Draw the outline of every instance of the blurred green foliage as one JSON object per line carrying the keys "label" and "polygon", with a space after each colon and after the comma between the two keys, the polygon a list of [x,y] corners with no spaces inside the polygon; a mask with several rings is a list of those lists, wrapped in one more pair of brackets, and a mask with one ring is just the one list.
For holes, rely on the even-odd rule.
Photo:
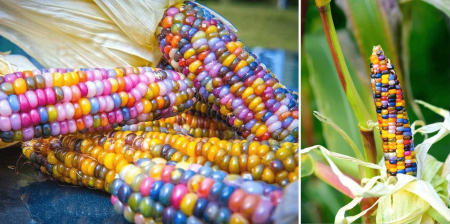
{"label": "blurred green foliage", "polygon": [[[421,1],[411,1],[412,13],[412,27],[409,44],[410,52],[410,72],[412,93],[416,99],[422,100],[436,106],[449,110],[450,106],[450,31],[449,27],[450,21],[446,15],[433,6]],[[301,218],[303,223],[328,223],[333,222],[338,209],[348,203],[350,199],[314,176],[302,178],[301,207]],[[313,46],[302,46],[301,68],[302,118],[301,148],[319,144],[330,148],[334,148],[326,144],[323,134],[323,124],[312,116],[313,110],[320,110],[320,105],[315,92],[310,64],[305,56],[305,49],[318,49]],[[323,37],[324,33],[319,13],[313,0],[309,0],[305,23],[305,34],[308,38]],[[428,152],[440,161],[444,161],[450,153],[450,138],[446,137],[433,146]],[[347,18],[343,11],[335,5],[335,0],[331,0],[331,9],[336,30],[346,32]],[[427,124],[444,121],[442,117],[425,108],[420,107]],[[409,106],[408,111],[411,121],[416,121],[417,117]],[[416,145],[423,141],[423,137],[417,134],[414,140]],[[317,38],[317,44],[325,44],[324,48],[329,51],[328,45],[319,38]],[[358,63],[351,58],[345,58],[350,68],[353,63]],[[355,209],[346,215],[357,214],[359,209]],[[351,34],[351,40],[356,44],[357,39]],[[369,68],[366,68],[366,78],[369,79]],[[307,44],[315,44],[315,41],[308,41]],[[345,113],[342,111],[335,111],[335,113]],[[400,35],[393,38],[400,39]],[[322,66],[329,66],[328,62]],[[326,76],[331,74],[317,74]],[[347,147],[342,145],[333,147]],[[336,89],[337,93],[342,89]],[[335,70],[333,65],[331,69]]]}
{"label": "blurred green foliage", "polygon": [[244,42],[246,46],[253,47],[258,46],[268,48],[280,48],[286,50],[297,52],[299,48],[299,15],[298,6],[288,4],[287,8],[284,10],[277,9],[276,4],[266,1],[251,2],[247,1],[197,1],[210,8],[221,15],[233,24],[238,30],[239,38]]}

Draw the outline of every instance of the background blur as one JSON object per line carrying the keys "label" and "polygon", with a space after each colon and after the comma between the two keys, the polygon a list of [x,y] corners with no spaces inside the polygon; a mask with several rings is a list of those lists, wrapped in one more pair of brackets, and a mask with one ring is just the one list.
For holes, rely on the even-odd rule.
{"label": "background blur", "polygon": [[[419,99],[441,108],[450,110],[450,19],[440,9],[422,1],[368,0],[343,0],[339,1],[331,0],[331,11],[343,52],[352,77],[358,83],[357,90],[366,103],[367,109],[374,113],[371,97],[369,69],[363,64],[370,63],[369,58],[362,57],[357,43],[361,40],[355,37],[353,32],[355,27],[341,7],[337,6],[336,2],[340,2],[347,6],[360,3],[357,9],[355,5],[351,15],[364,25],[358,27],[361,37],[375,42],[365,41],[362,49],[371,52],[372,46],[380,44],[377,39],[381,34],[377,28],[384,19],[393,27],[393,34],[394,44],[400,58],[409,57],[411,62],[407,68],[410,72],[412,93],[415,99]],[[304,29],[302,44],[301,90],[302,104],[302,130],[301,142],[302,148],[318,144],[326,146],[330,150],[353,156],[350,148],[339,134],[327,125],[323,124],[312,115],[312,111],[319,111],[332,118],[335,123],[342,128],[351,136],[357,136],[358,131],[353,113],[350,109],[337,76],[325,37],[318,10],[313,0],[302,0],[302,13],[302,22]],[[333,222],[338,209],[352,200],[313,175],[301,179],[301,218],[302,222],[325,223]],[[429,153],[440,161],[444,161],[450,152],[450,138],[447,136],[431,148]],[[419,105],[427,124],[444,121],[442,117]],[[411,29],[406,36],[410,41],[408,46],[410,53],[404,54],[401,47],[402,39],[401,33],[407,29],[409,24]],[[416,121],[417,117],[412,110],[411,106],[407,103],[410,121]],[[423,141],[423,137],[418,134],[413,138],[416,145]],[[385,13],[378,17],[373,14],[380,8],[385,9]],[[360,212],[357,208],[346,215],[354,215]],[[358,144],[358,140],[358,136],[354,141]],[[401,66],[396,64],[396,70]],[[407,2],[407,5],[398,2]],[[393,58],[392,54],[386,57]],[[377,116],[372,116],[375,121]],[[386,50],[387,46],[381,46]]]}
{"label": "background blur", "polygon": [[[28,165],[22,166],[18,175],[13,169],[22,151],[18,147],[5,149],[0,160],[0,179],[4,181],[0,185],[0,219],[8,223],[126,223],[122,215],[118,215],[114,212],[110,202],[110,197],[107,193],[85,188],[80,188],[59,183],[54,181],[36,182],[36,172]],[[231,22],[239,30],[237,34],[243,42],[247,46],[273,71],[283,84],[292,89],[298,91],[299,75],[299,10],[299,2],[295,0],[266,0],[262,1],[256,0],[219,0],[215,1],[197,1],[215,11]],[[30,57],[21,49],[4,38],[0,36],[0,52],[9,52],[27,56],[38,68],[42,68],[36,60]],[[22,159],[21,163],[26,160]]]}

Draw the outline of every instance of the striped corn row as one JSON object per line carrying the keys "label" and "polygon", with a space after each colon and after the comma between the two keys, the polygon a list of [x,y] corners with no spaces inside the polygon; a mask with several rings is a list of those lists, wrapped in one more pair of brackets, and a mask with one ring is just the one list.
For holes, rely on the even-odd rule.
{"label": "striped corn row", "polygon": [[182,74],[145,67],[138,68],[98,69],[83,69],[79,70],[63,69],[36,70],[12,73],[0,78],[0,139],[6,142],[15,141],[26,141],[35,138],[55,136],[82,131],[99,131],[142,121],[149,121],[170,117],[183,112],[191,108],[195,102],[193,83]]}
{"label": "striped corn row", "polygon": [[395,176],[399,174],[417,175],[417,167],[411,129],[406,109],[402,90],[393,66],[388,58],[384,54],[383,49],[379,46],[373,47],[373,52],[370,58],[371,62],[371,78],[374,100],[376,107],[380,132],[383,143],[383,149],[387,171],[389,176]]}
{"label": "striped corn row", "polygon": [[[43,159],[35,159],[38,154],[44,156],[49,163],[46,165],[58,165],[57,160],[62,164],[59,168],[76,168],[88,177],[101,178],[97,175],[93,175],[94,170],[105,169],[119,172],[123,167],[133,163],[142,158],[159,158],[176,162],[187,162],[191,164],[198,164],[207,166],[211,166],[215,169],[219,169],[232,174],[240,174],[247,179],[262,180],[268,183],[276,183],[282,187],[289,183],[298,179],[298,155],[286,155],[287,149],[281,147],[277,153],[269,152],[267,156],[250,155],[244,154],[237,156],[231,156],[227,155],[223,161],[214,160],[210,160],[211,151],[205,156],[189,156],[185,155],[175,148],[167,144],[161,144],[159,139],[150,140],[137,137],[133,132],[114,132],[116,138],[107,138],[102,135],[94,133],[95,136],[84,136],[80,138],[76,136],[64,136],[59,139],[53,138],[25,143],[25,147],[31,148],[31,151],[24,152],[25,156],[34,163]],[[59,170],[59,173],[53,169],[39,163],[38,165],[44,166],[57,180],[61,177],[66,178],[70,178],[69,174],[63,176],[63,170]],[[251,151],[262,150],[268,148],[264,146],[256,146],[255,142],[252,144],[241,144],[245,147],[249,147]],[[64,182],[76,184],[73,180],[66,179]],[[34,154],[30,155],[31,152],[37,152]],[[142,149],[147,147],[147,151]],[[105,181],[104,175],[102,180]]]}
{"label": "striped corn row", "polygon": [[[109,148],[113,144],[117,144],[121,147],[122,142],[133,142],[137,139],[150,139],[153,143],[146,145],[129,145],[135,149],[150,150],[152,144],[163,144],[176,150],[173,155],[168,151],[166,159],[168,160],[181,161],[178,159],[181,155],[188,156],[188,161],[195,158],[205,158],[222,170],[234,174],[239,174],[246,175],[250,172],[255,180],[262,180],[271,183],[277,183],[283,186],[290,182],[295,181],[298,177],[298,145],[286,142],[280,145],[277,141],[261,142],[252,142],[236,140],[230,141],[221,140],[217,138],[191,138],[188,136],[172,135],[168,135],[152,132],[135,135],[131,133],[124,133],[117,132],[110,136],[116,141],[114,143],[105,141],[104,147]],[[157,146],[154,156],[159,157]],[[151,148],[152,152],[155,148]]]}
{"label": "striped corn row", "polygon": [[184,162],[176,163],[171,162],[163,163],[154,162],[147,159],[137,160],[136,165],[128,165],[121,170],[118,178],[110,185],[111,201],[116,211],[124,216],[128,222],[144,223],[149,219],[165,223],[268,223],[272,222],[272,215],[275,208],[280,202],[284,191],[278,187],[254,181],[246,181],[241,177],[234,175],[229,175],[222,171],[215,170],[210,167],[194,164],[190,165]]}
{"label": "striped corn row", "polygon": [[184,74],[193,81],[197,92],[197,98],[210,104],[212,109],[218,113],[225,116],[228,123],[235,128],[247,140],[267,140],[271,138],[278,141],[298,142],[298,94],[293,94],[289,91],[275,77],[238,39],[228,26],[214,16],[207,10],[193,2],[184,2],[167,9],[163,19],[160,23],[156,33],[160,48],[167,62],[166,68],[173,69]]}
{"label": "striped corn row", "polygon": [[98,133],[67,135],[58,139],[51,139],[54,145],[50,150],[57,150],[62,149],[82,154],[91,158],[107,168],[119,172],[122,167],[143,158],[162,158],[169,161],[194,163],[211,166],[232,174],[240,174],[255,180],[262,180],[268,183],[274,183],[283,186],[298,179],[298,145],[290,143],[284,143],[280,145],[274,141],[264,144],[257,142],[251,142],[235,140],[231,142],[227,141],[221,141],[217,138],[192,138],[181,135],[175,135],[153,132],[110,131],[103,134]]}
{"label": "striped corn row", "polygon": [[[290,143],[285,143],[281,145],[274,141],[266,145],[258,142],[251,142],[235,140],[231,142],[229,141],[221,141],[217,138],[190,138],[189,136],[175,135],[153,132],[143,132],[137,133],[117,131],[112,131],[102,136],[98,134],[92,135],[88,135],[68,136],[63,139],[62,146],[89,155],[95,158],[99,152],[93,150],[102,149],[107,152],[114,153],[125,156],[126,160],[130,163],[141,157],[145,154],[147,158],[156,158],[160,157],[167,160],[178,161],[186,161],[190,163],[197,163],[201,164],[210,163],[220,169],[231,174],[252,175],[254,180],[261,180],[271,183],[276,183],[284,187],[287,183],[298,180],[298,145]],[[65,142],[66,139],[72,138],[72,140]]]}

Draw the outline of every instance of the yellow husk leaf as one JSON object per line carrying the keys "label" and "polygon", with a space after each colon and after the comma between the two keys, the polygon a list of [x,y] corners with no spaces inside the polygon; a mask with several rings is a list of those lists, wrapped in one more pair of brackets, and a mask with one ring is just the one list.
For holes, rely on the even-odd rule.
{"label": "yellow husk leaf", "polygon": [[[448,207],[448,190],[449,182],[445,179],[448,175],[446,170],[442,169],[443,163],[438,161],[427,153],[431,146],[436,142],[448,134],[450,129],[450,113],[444,109],[438,108],[421,101],[417,102],[424,105],[433,111],[444,117],[444,122],[427,125],[415,130],[415,125],[423,125],[423,121],[417,121],[412,125],[413,133],[429,134],[438,131],[433,137],[427,138],[420,144],[415,147],[417,153],[418,171],[418,177],[416,178],[408,175],[398,174],[397,179],[393,177],[387,177],[383,158],[380,162],[379,165],[365,162],[348,156],[332,152],[321,146],[314,146],[300,150],[301,154],[307,153],[313,150],[319,149],[323,154],[327,160],[332,170],[337,176],[342,184],[348,188],[355,197],[351,202],[340,209],[335,218],[335,223],[349,223],[353,222],[364,215],[372,208],[378,204],[376,212],[376,219],[377,223],[433,223],[436,221],[442,223],[446,223],[450,222],[450,210]],[[359,165],[376,169],[380,171],[380,175],[369,179],[362,179],[362,187],[353,180],[342,173],[333,162],[330,157],[338,158],[353,162]],[[357,206],[364,197],[379,197],[379,199],[369,208],[354,216],[345,217],[345,212]]]}
{"label": "yellow husk leaf", "polygon": [[[5,55],[0,53],[0,75],[2,76],[7,74],[18,70],[33,69],[37,69],[28,59],[23,56],[17,55],[9,55],[5,54]],[[6,143],[0,140],[0,149],[1,149],[15,145],[20,142],[18,142]]]}
{"label": "yellow husk leaf", "polygon": [[0,75],[4,75],[7,74],[11,72],[10,64],[5,60],[4,53],[0,52]]}
{"label": "yellow husk leaf", "polygon": [[155,31],[164,14],[165,9],[174,4],[181,2],[183,0],[148,0],[140,1],[106,0],[102,1],[80,0],[55,1],[47,0],[5,0],[0,2],[0,34],[20,47],[37,60],[45,67],[105,67],[114,68],[120,66],[140,66],[151,65],[156,66],[162,55],[158,47],[155,35]]}

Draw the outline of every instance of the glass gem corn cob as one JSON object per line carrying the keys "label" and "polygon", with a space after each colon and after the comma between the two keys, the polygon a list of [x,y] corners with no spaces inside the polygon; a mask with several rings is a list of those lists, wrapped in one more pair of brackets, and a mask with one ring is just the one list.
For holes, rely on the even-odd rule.
{"label": "glass gem corn cob", "polygon": [[111,200],[117,213],[123,214],[126,219],[131,222],[144,223],[146,219],[151,219],[165,223],[186,223],[189,218],[198,223],[270,223],[274,209],[281,200],[283,193],[282,188],[262,182],[246,180],[237,175],[227,174],[222,171],[198,164],[189,164],[185,162],[167,162],[159,160],[139,159],[135,165],[125,166],[119,174],[120,178],[115,179],[110,186]]}
{"label": "glass gem corn cob", "polygon": [[184,74],[193,81],[197,92],[198,99],[211,105],[211,108],[221,114],[226,116],[227,122],[232,126],[245,138],[249,140],[266,140],[270,138],[280,141],[298,142],[298,95],[294,94],[278,81],[275,77],[243,44],[232,30],[219,19],[201,6],[193,2],[184,2],[168,8],[156,32],[158,42],[165,59],[169,68]]}
{"label": "glass gem corn cob", "polygon": [[[280,145],[277,141],[263,142],[252,142],[236,140],[231,141],[221,140],[217,138],[193,138],[188,136],[155,132],[137,132],[112,130],[100,133],[70,134],[57,138],[51,138],[47,140],[41,140],[35,143],[25,143],[26,146],[32,147],[35,155],[41,154],[54,164],[60,153],[60,162],[65,163],[67,155],[71,155],[68,160],[75,159],[74,155],[87,157],[97,162],[92,164],[94,169],[102,169],[96,166],[103,166],[118,172],[123,166],[135,162],[141,158],[162,158],[169,161],[208,164],[216,168],[231,174],[239,174],[243,176],[250,176],[254,180],[261,180],[271,184],[277,184],[282,187],[298,179],[298,143],[284,143]],[[86,169],[84,164],[80,169]],[[42,149],[46,149],[44,155]],[[24,154],[29,158],[31,156]]]}
{"label": "glass gem corn cob", "polygon": [[[116,212],[123,215],[130,222],[142,223],[152,221],[167,223],[185,223],[189,218],[198,223],[212,223],[219,220],[223,223],[265,223],[272,222],[271,217],[276,206],[280,203],[283,192],[282,188],[265,182],[252,180],[251,176],[241,176],[233,174],[228,174],[209,163],[203,165],[196,163],[169,161],[159,158],[136,158],[134,163],[122,163],[120,159],[111,160],[110,153],[102,158],[101,152],[98,156],[81,153],[66,149],[59,144],[58,139],[33,141],[24,144],[23,153],[39,170],[62,182],[106,191],[111,193],[111,201]],[[71,138],[63,138],[64,144],[71,144]],[[113,167],[112,163],[117,163],[117,167]]]}
{"label": "glass gem corn cob", "polygon": [[385,56],[384,52],[380,46],[374,46],[372,54],[370,58],[371,62],[371,79],[373,94],[381,137],[383,142],[382,144],[387,171],[389,176],[395,176],[399,174],[417,175],[417,167],[411,129],[405,105],[402,89],[396,75],[394,68],[389,59]]}
{"label": "glass gem corn cob", "polygon": [[126,67],[128,68],[106,69],[93,68],[83,69],[46,69],[11,73],[0,78],[0,137],[3,142],[20,141],[26,141],[36,138],[62,135],[70,133],[110,129],[127,124],[132,124],[141,121],[151,121],[171,117],[191,108],[195,103],[193,83],[182,74],[169,70],[165,71],[148,67],[140,67],[136,68]]}

